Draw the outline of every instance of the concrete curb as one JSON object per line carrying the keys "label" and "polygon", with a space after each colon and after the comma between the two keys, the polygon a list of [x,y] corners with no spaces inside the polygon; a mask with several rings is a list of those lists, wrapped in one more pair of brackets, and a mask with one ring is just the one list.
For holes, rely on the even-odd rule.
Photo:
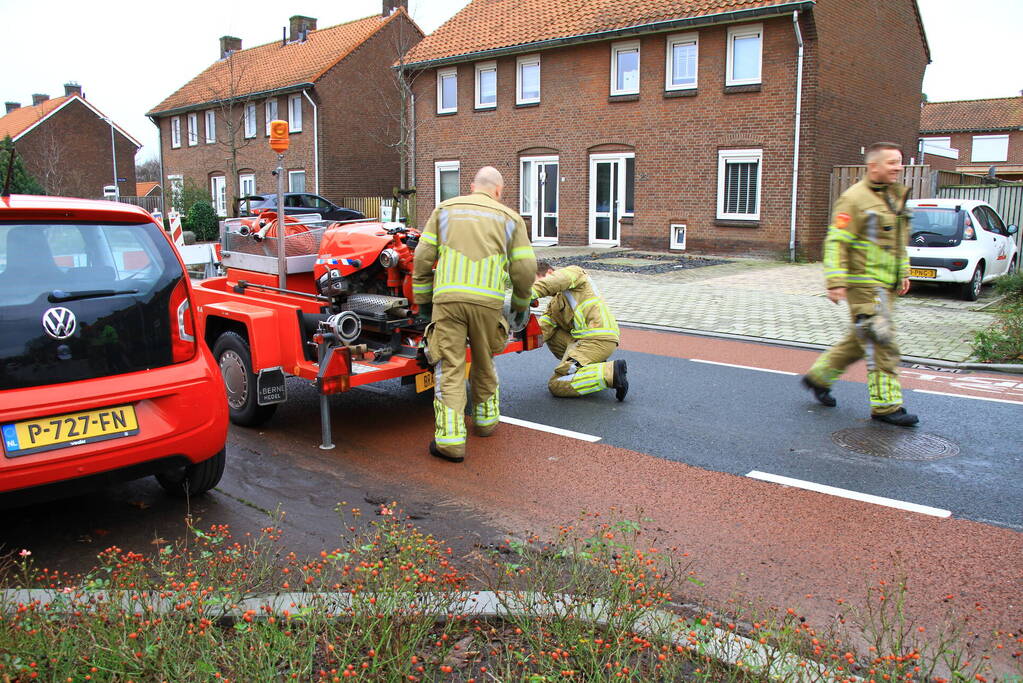
{"label": "concrete curb", "polygon": [[[413,594],[408,602],[397,600],[395,595],[366,593],[357,597],[348,592],[290,592],[250,597],[231,604],[207,598],[198,602],[202,616],[214,619],[262,619],[288,611],[290,618],[301,618],[304,611],[312,610],[342,618],[358,607],[373,612],[407,610],[433,614],[439,622],[453,616],[485,618],[506,618],[519,616],[564,619],[567,615],[599,625],[608,625],[613,617],[610,606],[602,599],[586,600],[569,595],[526,592],[465,591],[453,593]],[[691,625],[676,614],[663,610],[649,610],[638,617],[631,629],[638,634],[697,651],[718,661],[748,670],[771,679],[806,680],[811,674],[817,680],[827,668],[819,662],[781,653],[771,647],[737,634],[714,627],[703,627],[703,631],[694,631]],[[0,593],[0,613],[54,606],[58,613],[95,610],[105,602],[136,613],[174,614],[198,596],[121,590],[100,590],[2,589]],[[694,646],[692,633],[697,633],[697,642]],[[863,681],[857,677],[848,677],[849,681]],[[193,615],[199,612],[188,604]],[[377,598],[371,606],[369,598]]]}
{"label": "concrete curb", "polygon": [[[661,325],[623,320],[619,320],[620,326],[625,327],[671,332],[705,337],[718,338],[734,341],[742,341],[769,344],[786,347],[821,351],[826,350],[830,346],[820,344],[743,335]],[[948,361],[939,359],[933,359],[914,356],[902,356],[901,361],[906,364],[918,364],[929,365],[942,368],[999,372],[1003,373],[1023,375],[1023,364],[992,364]]]}

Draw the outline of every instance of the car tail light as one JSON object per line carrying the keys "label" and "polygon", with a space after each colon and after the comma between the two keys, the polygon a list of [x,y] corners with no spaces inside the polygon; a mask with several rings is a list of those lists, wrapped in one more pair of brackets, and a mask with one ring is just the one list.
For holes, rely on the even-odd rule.
{"label": "car tail light", "polygon": [[195,323],[189,299],[186,279],[182,277],[172,291],[169,304],[170,326],[172,341],[172,362],[177,363],[188,361],[195,356],[197,348],[195,336]]}
{"label": "car tail light", "polygon": [[953,260],[952,265],[957,269],[965,267],[965,266],[967,262],[964,260]]}

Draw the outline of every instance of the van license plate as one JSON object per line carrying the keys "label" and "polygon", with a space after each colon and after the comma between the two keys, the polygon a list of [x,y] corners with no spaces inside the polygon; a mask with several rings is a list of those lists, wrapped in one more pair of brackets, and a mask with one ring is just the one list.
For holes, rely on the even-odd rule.
{"label": "van license plate", "polygon": [[54,416],[46,418],[10,423],[0,426],[5,451],[8,457],[16,457],[71,446],[134,435],[139,432],[134,406],[130,404],[89,411]]}
{"label": "van license plate", "polygon": [[910,268],[909,277],[936,278],[937,273],[935,269],[917,268]]}
{"label": "van license plate", "polygon": [[433,388],[434,386],[434,375],[432,371],[428,371],[420,373],[415,376],[415,383],[417,394]]}

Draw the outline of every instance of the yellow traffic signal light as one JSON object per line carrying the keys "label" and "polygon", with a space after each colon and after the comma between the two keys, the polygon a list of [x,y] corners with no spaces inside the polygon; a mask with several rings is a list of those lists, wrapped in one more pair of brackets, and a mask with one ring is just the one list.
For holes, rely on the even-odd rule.
{"label": "yellow traffic signal light", "polygon": [[289,148],[288,125],[287,121],[281,120],[273,120],[270,124],[270,147],[279,154],[282,154]]}

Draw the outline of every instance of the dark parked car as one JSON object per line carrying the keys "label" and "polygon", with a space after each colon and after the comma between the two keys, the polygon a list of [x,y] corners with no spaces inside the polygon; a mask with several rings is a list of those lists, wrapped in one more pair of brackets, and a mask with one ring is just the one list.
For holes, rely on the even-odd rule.
{"label": "dark parked car", "polygon": [[[310,193],[284,193],[285,214],[318,214],[324,219],[334,221],[361,220],[367,218],[362,212],[352,209],[341,207],[318,195]],[[240,197],[239,202],[238,216],[251,216],[262,210],[276,210],[276,194],[264,194]]]}

